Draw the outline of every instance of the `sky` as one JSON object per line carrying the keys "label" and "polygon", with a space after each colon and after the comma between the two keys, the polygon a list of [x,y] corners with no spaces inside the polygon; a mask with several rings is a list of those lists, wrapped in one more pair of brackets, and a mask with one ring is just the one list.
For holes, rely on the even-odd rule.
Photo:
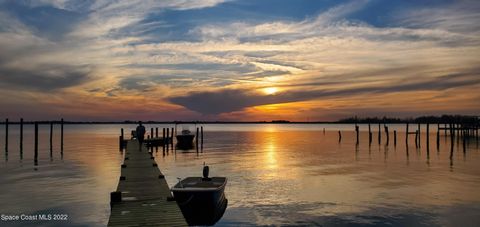
{"label": "sky", "polygon": [[371,116],[410,117],[425,115],[455,114],[480,115],[480,1],[472,0],[445,1],[441,0],[208,0],[165,0],[161,1],[139,0],[0,0],[0,117],[13,120],[22,117],[28,120],[45,120],[63,118],[70,120],[100,121],[117,120],[190,120],[253,121],[287,120],[296,121],[329,121],[354,116],[364,117]]}

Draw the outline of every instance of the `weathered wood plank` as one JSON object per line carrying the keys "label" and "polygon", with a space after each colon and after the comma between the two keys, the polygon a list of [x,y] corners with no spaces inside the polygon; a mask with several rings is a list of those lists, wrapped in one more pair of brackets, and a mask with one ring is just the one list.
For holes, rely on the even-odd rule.
{"label": "weathered wood plank", "polygon": [[111,209],[111,213],[108,226],[188,226],[178,206],[175,201],[167,201],[167,197],[172,196],[169,187],[165,179],[158,176],[163,176],[156,163],[144,145],[140,148],[137,140],[132,140],[127,142],[124,164],[126,167],[122,168],[121,175],[125,179],[119,181],[117,191],[122,191],[122,202],[113,204]]}

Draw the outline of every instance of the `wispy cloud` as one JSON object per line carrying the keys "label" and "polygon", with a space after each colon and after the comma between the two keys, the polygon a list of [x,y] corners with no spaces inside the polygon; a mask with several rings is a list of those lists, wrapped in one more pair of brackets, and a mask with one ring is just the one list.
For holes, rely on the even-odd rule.
{"label": "wispy cloud", "polygon": [[[257,107],[267,114],[267,110],[259,107],[266,105],[278,105],[275,110],[278,117],[291,110],[284,104],[309,106],[305,113],[312,114],[316,111],[326,111],[322,105],[328,105],[330,110],[337,110],[343,114],[355,110],[346,108],[348,100],[355,100],[359,95],[377,111],[382,104],[377,97],[392,95],[390,107],[404,108],[406,101],[398,94],[423,93],[422,101],[434,103],[442,99],[451,109],[458,108],[465,112],[480,111],[478,102],[467,96],[473,87],[478,87],[478,67],[480,57],[479,14],[480,4],[475,1],[459,1],[437,4],[433,7],[414,7],[392,12],[389,25],[379,26],[351,16],[367,10],[376,1],[344,1],[298,20],[287,17],[257,20],[253,18],[230,18],[226,21],[218,20],[208,9],[229,10],[238,6],[235,2],[218,0],[202,1],[82,1],[56,0],[26,1],[0,1],[0,85],[5,91],[18,89],[52,98],[61,93],[64,98],[88,100],[84,106],[102,102],[119,103],[134,100],[156,104],[162,107],[149,111],[168,115],[172,110],[187,118],[200,117],[204,114],[220,117],[245,116],[252,113],[259,114]],[[49,8],[56,10],[44,11],[51,18],[67,18],[62,26],[69,29],[57,29],[46,24],[36,24],[24,18],[38,14],[22,15],[21,10],[35,12]],[[260,90],[267,87],[277,87],[281,91],[274,95],[266,95]],[[200,12],[206,15],[200,21],[187,16]],[[52,105],[64,106],[64,100],[53,99]],[[452,89],[456,91],[446,98],[441,95]],[[24,102],[22,94],[14,98],[19,102]],[[84,114],[108,114],[104,111]],[[119,105],[107,107],[118,111]]]}

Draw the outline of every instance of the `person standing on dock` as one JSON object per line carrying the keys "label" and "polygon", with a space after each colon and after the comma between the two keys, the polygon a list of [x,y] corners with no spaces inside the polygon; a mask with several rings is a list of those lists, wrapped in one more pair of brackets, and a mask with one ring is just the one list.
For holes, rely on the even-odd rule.
{"label": "person standing on dock", "polygon": [[146,131],[145,127],[143,126],[141,121],[139,121],[139,125],[136,128],[136,136],[139,142],[139,146],[141,150],[141,148],[142,144],[144,140],[144,136]]}

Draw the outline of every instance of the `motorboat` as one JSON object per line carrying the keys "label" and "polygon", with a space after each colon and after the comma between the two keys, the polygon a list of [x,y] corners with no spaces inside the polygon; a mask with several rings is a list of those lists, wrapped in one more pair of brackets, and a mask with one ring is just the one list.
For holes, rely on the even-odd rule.
{"label": "motorboat", "polygon": [[223,215],[228,204],[228,201],[225,196],[224,191],[227,181],[227,177],[208,177],[209,167],[204,165],[203,173],[203,177],[188,177],[178,182],[171,190],[175,200],[179,206],[186,220],[189,225],[214,225]]}
{"label": "motorboat", "polygon": [[187,129],[183,129],[181,132],[181,134],[176,134],[177,144],[182,145],[193,145],[193,140],[195,136],[191,131]]}

